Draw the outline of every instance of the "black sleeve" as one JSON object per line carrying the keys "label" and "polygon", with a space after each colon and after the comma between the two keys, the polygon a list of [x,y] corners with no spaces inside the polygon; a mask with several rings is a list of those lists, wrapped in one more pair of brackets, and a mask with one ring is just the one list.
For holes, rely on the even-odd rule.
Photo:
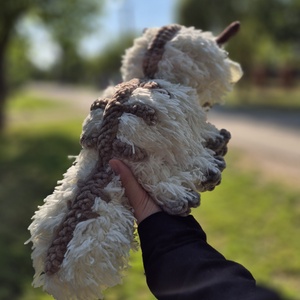
{"label": "black sleeve", "polygon": [[163,212],[160,212],[152,215],[140,223],[138,228],[143,256],[143,260],[147,283],[152,293],[160,300],[171,300],[182,299],[187,300],[191,299],[204,300],[274,300],[280,299],[275,293],[257,286],[255,280],[248,270],[239,264],[226,259],[206,242],[206,235],[196,220],[191,216],[185,217],[171,216]]}

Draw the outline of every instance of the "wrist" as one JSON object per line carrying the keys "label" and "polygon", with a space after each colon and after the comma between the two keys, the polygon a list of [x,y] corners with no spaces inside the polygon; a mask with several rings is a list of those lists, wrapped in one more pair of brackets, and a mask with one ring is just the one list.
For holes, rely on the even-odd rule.
{"label": "wrist", "polygon": [[137,224],[139,224],[145,219],[155,213],[162,211],[162,210],[158,205],[151,201],[144,203],[141,204],[143,205],[139,205],[135,207],[134,208],[134,214],[137,221]]}

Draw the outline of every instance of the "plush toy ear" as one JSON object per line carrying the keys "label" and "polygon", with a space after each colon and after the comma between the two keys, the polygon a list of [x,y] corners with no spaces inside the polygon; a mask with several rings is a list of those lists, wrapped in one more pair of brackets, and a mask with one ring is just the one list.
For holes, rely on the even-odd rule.
{"label": "plush toy ear", "polygon": [[223,32],[216,37],[216,41],[219,46],[221,46],[225,43],[233,36],[239,31],[240,27],[240,22],[238,21],[236,21],[232,23],[227,27],[223,30]]}

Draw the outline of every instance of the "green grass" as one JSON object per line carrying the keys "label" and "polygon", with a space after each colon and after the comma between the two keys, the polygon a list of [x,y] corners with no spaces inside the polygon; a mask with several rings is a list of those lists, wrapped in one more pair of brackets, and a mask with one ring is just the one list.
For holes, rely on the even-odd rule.
{"label": "green grass", "polygon": [[240,169],[239,158],[243,155],[231,150],[228,156],[228,168],[224,171],[222,184],[211,193],[205,193],[202,197],[202,206],[193,213],[202,225],[207,233],[209,242],[227,258],[239,262],[250,270],[259,283],[268,285],[282,291],[286,297],[295,297],[300,295],[300,256],[300,213],[299,190],[292,190],[276,182],[265,182],[258,172],[252,173]]}
{"label": "green grass", "polygon": [[15,113],[18,112],[24,112],[28,111],[33,112],[44,110],[43,111],[50,109],[53,109],[57,111],[57,109],[64,106],[65,105],[61,102],[55,102],[51,99],[42,99],[27,93],[25,95],[21,94],[16,94],[8,103],[8,107],[9,111],[11,111]]}
{"label": "green grass", "polygon": [[[61,179],[62,175],[71,164],[68,155],[75,155],[81,150],[78,142],[81,129],[82,118],[78,118],[78,113],[71,110],[64,110],[63,104],[58,104],[39,99],[32,99],[25,95],[10,103],[9,112],[14,121],[10,123],[5,134],[1,136],[0,159],[0,217],[1,221],[0,234],[0,299],[37,300],[49,300],[53,298],[30,286],[33,274],[30,256],[30,246],[22,245],[29,236],[27,229],[33,212],[46,196],[52,192],[57,180]],[[300,291],[299,283],[300,279],[300,206],[298,190],[293,190],[278,182],[266,182],[258,172],[249,171],[240,164],[245,154],[230,149],[227,160],[229,167],[223,172],[223,183],[212,192],[203,193],[201,207],[192,211],[206,231],[210,243],[228,258],[239,262],[249,269],[259,282],[278,289],[284,294],[285,299],[299,299]],[[124,284],[111,289],[106,292],[105,300],[154,299],[146,286],[140,251],[131,254],[131,266],[124,280]],[[53,117],[61,113],[62,108],[65,114],[57,119]],[[33,106],[29,110],[28,102]]]}
{"label": "green grass", "polygon": [[44,134],[44,132],[61,132],[63,131],[71,135],[74,134],[79,138],[79,134],[81,130],[81,124],[85,116],[83,112],[77,109],[70,109],[70,105],[62,101],[47,99],[49,98],[41,98],[35,95],[31,95],[30,93],[18,93],[8,101],[7,109],[8,119],[8,131],[20,130],[33,135],[37,133]]}

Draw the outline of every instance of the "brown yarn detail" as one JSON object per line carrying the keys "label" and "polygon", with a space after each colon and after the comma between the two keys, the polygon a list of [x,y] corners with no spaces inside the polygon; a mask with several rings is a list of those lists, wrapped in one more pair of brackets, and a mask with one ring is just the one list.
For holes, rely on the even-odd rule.
{"label": "brown yarn detail", "polygon": [[109,99],[105,98],[103,99],[99,99],[95,100],[91,106],[90,110],[92,111],[93,110],[100,108],[104,110],[106,106],[109,101]]}
{"label": "brown yarn detail", "polygon": [[204,146],[209,149],[213,150],[215,152],[214,157],[214,163],[217,169],[213,170],[209,169],[205,175],[205,177],[201,184],[202,185],[201,190],[202,192],[207,191],[212,191],[215,187],[221,183],[221,172],[226,168],[226,164],[224,158],[227,152],[227,145],[231,137],[230,132],[224,129],[220,129],[220,135],[215,139],[209,139]]}
{"label": "brown yarn detail", "polygon": [[148,105],[140,103],[141,102],[135,102],[137,103],[132,103],[129,107],[128,105],[124,106],[124,112],[133,114],[141,118],[145,121],[147,125],[155,125],[157,121],[157,119],[155,109]]}
{"label": "brown yarn detail", "polygon": [[205,109],[209,109],[212,108],[212,104],[208,102],[206,102],[201,106]]}
{"label": "brown yarn detail", "polygon": [[215,155],[214,158],[214,162],[215,164],[221,172],[226,168],[226,163],[224,157],[222,156]]}
{"label": "brown yarn detail", "polygon": [[140,103],[126,103],[135,89],[139,87],[150,89],[160,88],[158,84],[154,82],[141,81],[136,79],[118,85],[114,94],[111,99],[97,99],[91,107],[91,111],[100,108],[104,110],[102,123],[98,133],[92,137],[86,136],[83,145],[85,147],[88,140],[94,141],[90,145],[98,151],[98,159],[95,167],[86,179],[77,183],[78,191],[73,201],[68,201],[68,211],[56,231],[51,245],[48,250],[45,265],[45,274],[52,275],[58,272],[65,256],[69,242],[72,240],[74,230],[79,223],[87,220],[97,218],[99,215],[92,210],[93,206],[97,197],[108,203],[111,199],[103,190],[113,178],[113,173],[108,164],[109,160],[115,157],[125,158],[131,161],[139,161],[144,160],[147,156],[147,151],[136,146],[129,145],[117,139],[119,120],[123,113],[131,113],[143,119],[149,126],[155,124],[156,120],[156,111],[151,106]]}
{"label": "brown yarn detail", "polygon": [[157,72],[158,68],[158,64],[162,57],[165,49],[164,48],[166,43],[172,39],[180,29],[181,27],[178,25],[171,25],[167,26],[161,27],[149,46],[145,54],[143,64],[143,72],[145,76],[145,77],[153,79],[156,72]]}
{"label": "brown yarn detail", "polygon": [[147,154],[145,150],[140,148],[136,146],[135,145],[134,150],[131,145],[126,144],[126,143],[121,141],[117,139],[115,139],[113,143],[113,151],[117,157],[121,158],[125,158],[130,160],[131,161],[140,161],[144,160],[147,156]]}
{"label": "brown yarn detail", "polygon": [[236,22],[233,22],[223,30],[223,32],[215,39],[217,44],[220,46],[227,42],[227,41],[239,31],[240,27],[240,22],[238,21],[234,21]]}
{"label": "brown yarn detail", "polygon": [[215,170],[209,169],[205,175],[205,180],[201,183],[202,185],[202,192],[207,191],[212,191],[215,187],[221,183],[221,171],[217,169],[218,170]]}
{"label": "brown yarn detail", "polygon": [[225,156],[227,152],[227,145],[230,139],[231,139],[231,135],[230,132],[225,129],[221,129],[220,132],[220,136],[215,139],[216,140],[209,139],[206,144],[205,147],[206,147],[214,151],[217,156]]}

